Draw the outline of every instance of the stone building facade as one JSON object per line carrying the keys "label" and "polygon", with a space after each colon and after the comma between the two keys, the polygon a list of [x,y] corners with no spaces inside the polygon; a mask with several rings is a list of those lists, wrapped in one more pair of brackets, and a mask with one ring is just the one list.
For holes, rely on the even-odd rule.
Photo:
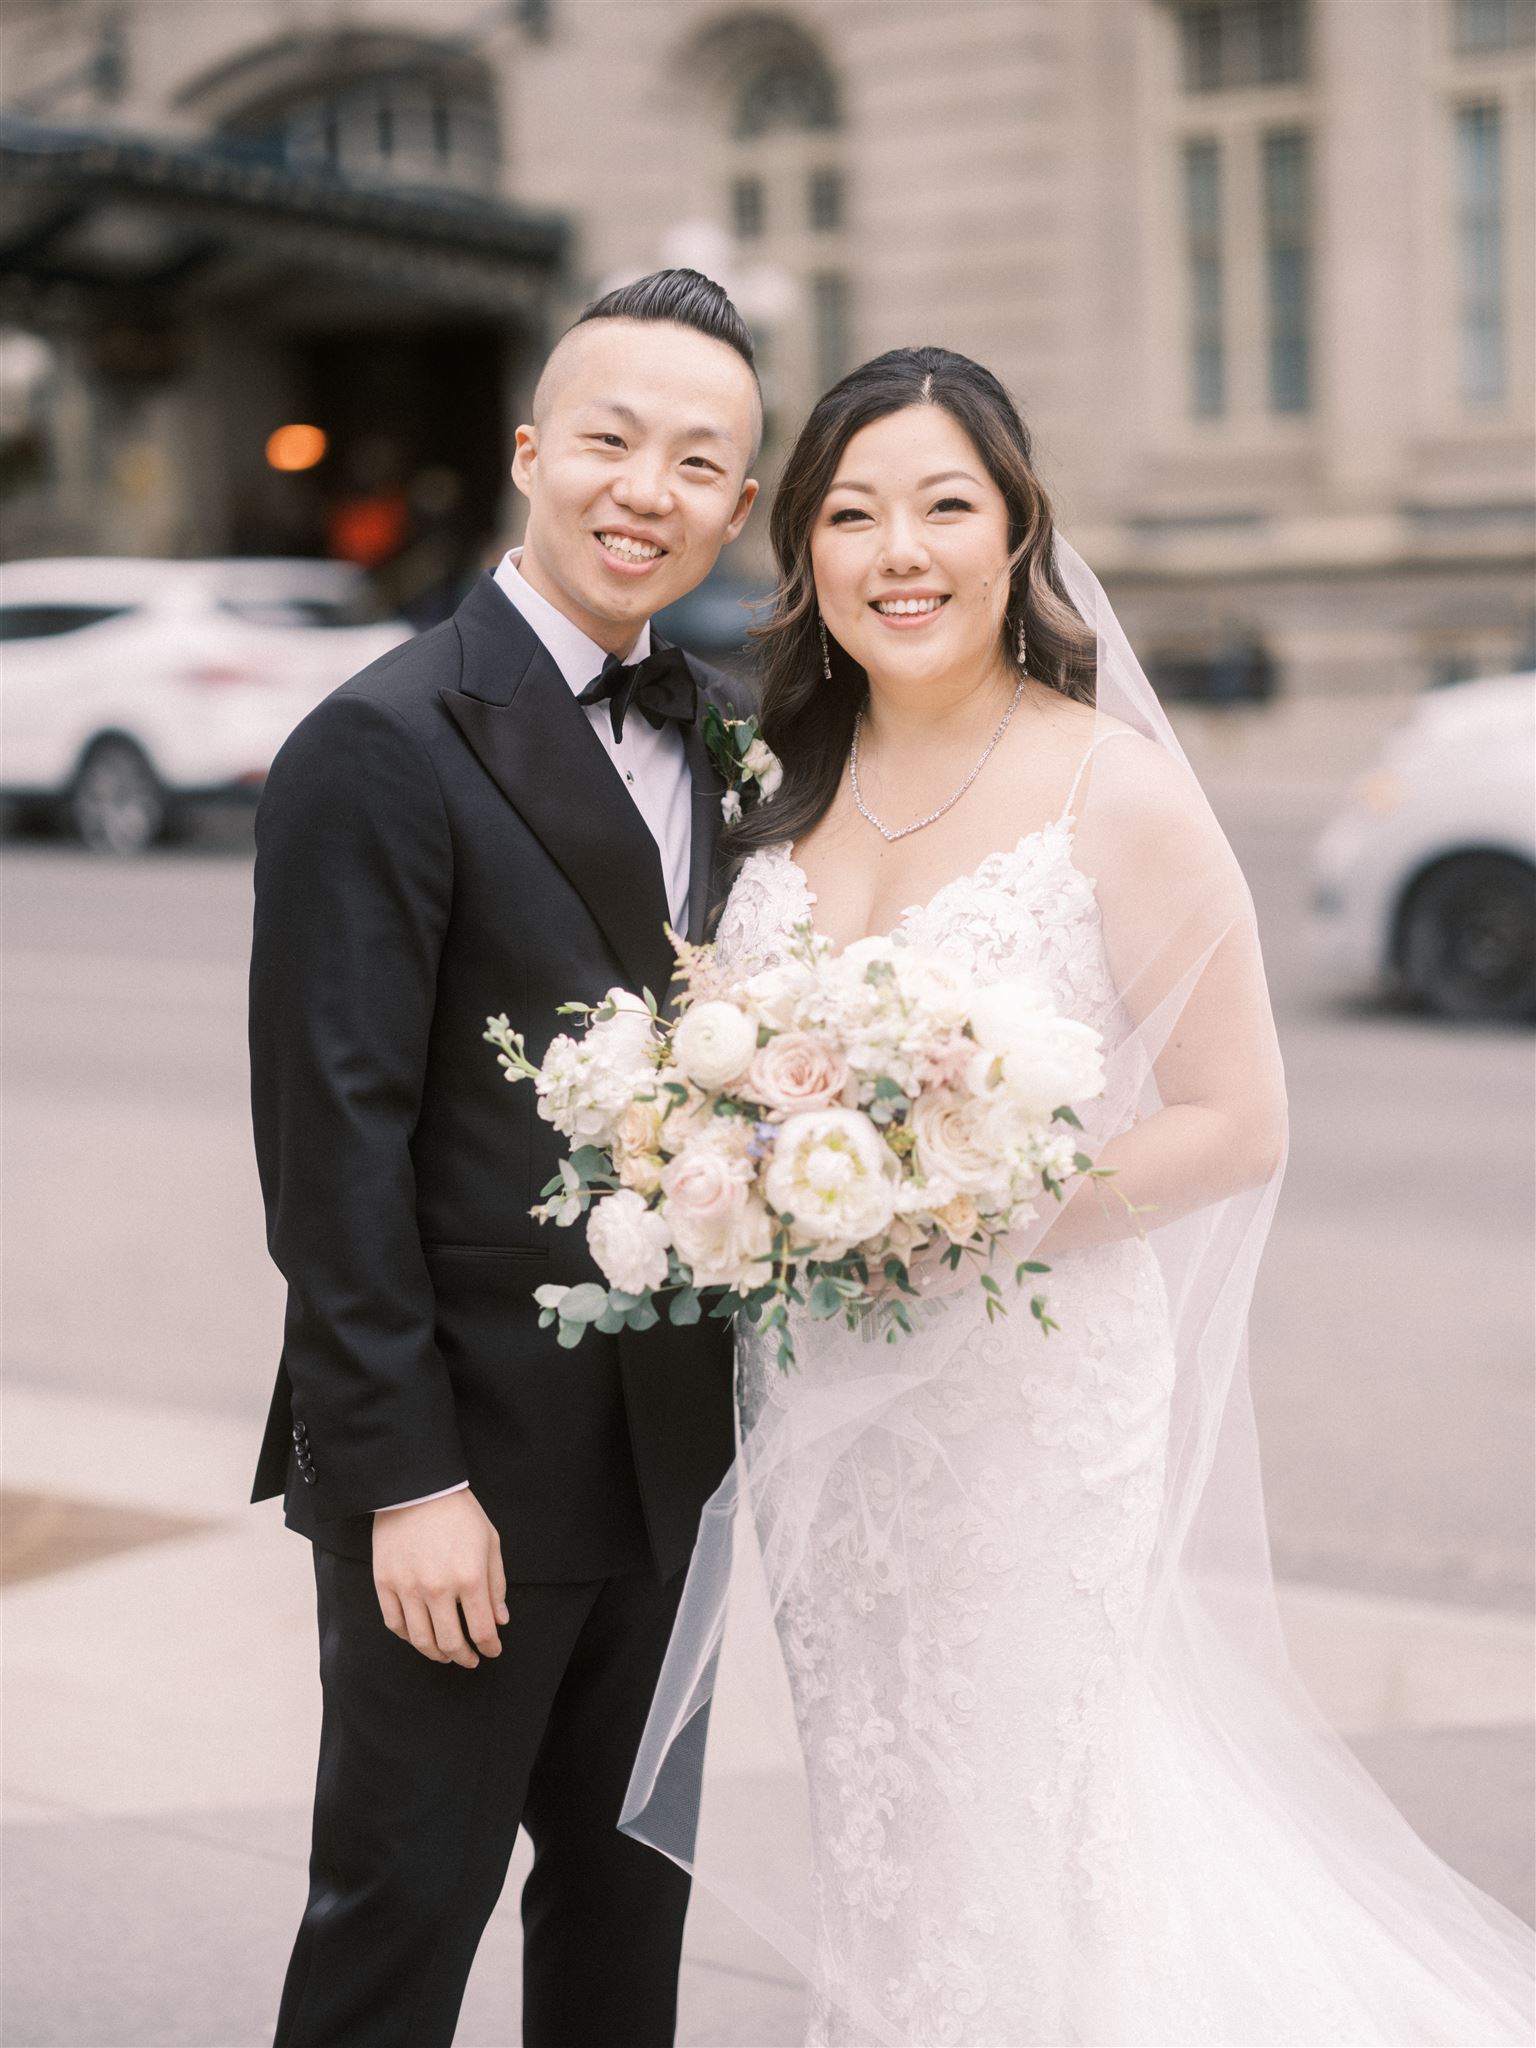
{"label": "stone building facade", "polygon": [[[983,358],[1020,399],[1064,527],[1098,569],[1167,693],[1209,697],[1390,691],[1530,661],[1536,636],[1536,196],[1536,0],[803,0],[787,6],[693,0],[10,0],[0,101],[0,490],[8,553],[323,546],[326,491],[376,489],[382,466],[438,477],[476,547],[512,530],[505,457],[543,346],[594,289],[667,261],[693,261],[731,284],[760,337],[770,420],[766,480],[816,391],[851,363],[901,342],[938,341]],[[276,425],[317,415],[331,437],[328,476],[275,473],[262,453]],[[736,572],[766,573],[764,521],[736,551]]]}

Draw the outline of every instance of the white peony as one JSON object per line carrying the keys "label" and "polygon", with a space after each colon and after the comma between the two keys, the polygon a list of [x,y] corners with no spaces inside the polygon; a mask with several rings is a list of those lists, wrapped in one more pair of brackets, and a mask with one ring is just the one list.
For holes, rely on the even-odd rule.
{"label": "white peony", "polygon": [[900,1166],[869,1117],[858,1111],[839,1107],[799,1113],[787,1119],[779,1130],[771,1163],[764,1176],[764,1192],[773,1209],[794,1219],[794,1236],[816,1244],[822,1257],[835,1257],[886,1230],[896,1214]]}
{"label": "white peony", "polygon": [[593,1205],[587,1224],[587,1243],[593,1257],[612,1287],[625,1293],[644,1294],[665,1285],[668,1272],[669,1233],[665,1219],[647,1205],[640,1193],[621,1189]]}
{"label": "white peony", "polygon": [[1101,1094],[1105,1084],[1100,1033],[1078,1020],[1042,1013],[1019,1019],[1012,1034],[1014,1042],[993,1061],[989,1082],[1005,1091],[1017,1108],[1045,1118],[1058,1106],[1079,1102]]}
{"label": "white peony", "polygon": [[1016,1045],[1026,1041],[1033,1019],[1053,1013],[1050,991],[1045,983],[1034,975],[1020,975],[1005,978],[969,993],[968,1012],[972,1033],[979,1045],[998,1055],[1014,1050]]}
{"label": "white peony", "polygon": [[677,1026],[673,1036],[673,1059],[687,1080],[706,1090],[721,1089],[741,1075],[757,1046],[757,1025],[734,1003],[716,1000],[699,1003],[688,1010]]}

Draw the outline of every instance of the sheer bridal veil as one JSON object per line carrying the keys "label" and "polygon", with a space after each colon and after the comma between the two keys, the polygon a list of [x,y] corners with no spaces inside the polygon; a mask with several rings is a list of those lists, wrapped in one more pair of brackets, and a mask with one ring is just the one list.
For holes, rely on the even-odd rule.
{"label": "sheer bridal veil", "polygon": [[[1124,1602],[1129,1672],[1117,1742],[1118,1804],[1094,1825],[1114,1838],[1109,1866],[1131,1900],[1084,1880],[1085,1911],[1052,1927],[1018,1925],[1017,1941],[1071,1946],[1051,2041],[1137,2044],[1191,2040],[1276,2041],[1491,2043],[1530,2040],[1531,1936],[1518,1920],[1456,1875],[1416,1837],[1316,1709],[1287,1659],[1271,1574],[1246,1349],[1248,1306],[1285,1166],[1283,1083],[1251,898],[1229,846],[1096,576],[1058,534],[1055,583],[1097,642],[1092,755],[1072,800],[1071,886],[1097,893],[1115,1002],[1091,1016],[1104,1035],[1108,1086],[1085,1124],[1089,1152],[1189,1095],[1186,1079],[1220,1073],[1225,1094],[1251,1097],[1252,1156],[1219,1158],[1169,1138],[1163,1201],[1116,1227],[1151,1247],[1166,1297],[1172,1362],[1147,1545],[1134,1579],[1093,1593]],[[736,1463],[708,1507],[620,1825],[685,1867],[815,1983],[819,1971],[806,1772],[785,1664],[815,1619],[785,1613],[828,1482],[847,1452],[910,1413],[912,1391],[942,1376],[963,1307],[933,1303],[913,1339],[860,1343],[835,1326],[816,1325],[791,1400],[741,1413]],[[900,1502],[843,1499],[839,1540],[877,1573],[901,1525]],[[841,1987],[860,2039],[890,2043],[929,2039],[893,2023],[882,1983]],[[1053,1345],[1021,1304],[996,1330],[1038,1372],[1050,1373]],[[1001,1816],[982,1784],[974,1790],[978,1858]],[[887,1747],[893,1771],[924,1748],[919,1716]],[[952,1513],[964,1525],[967,1482],[957,1478]]]}

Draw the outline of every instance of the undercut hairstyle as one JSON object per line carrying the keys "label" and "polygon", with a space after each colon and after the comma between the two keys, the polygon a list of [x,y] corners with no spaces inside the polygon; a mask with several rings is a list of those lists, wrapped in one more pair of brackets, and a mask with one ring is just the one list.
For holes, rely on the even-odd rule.
{"label": "undercut hairstyle", "polygon": [[1065,696],[1090,705],[1096,700],[1096,635],[1076,612],[1053,559],[1054,511],[1034,464],[1032,438],[1013,399],[992,372],[960,353],[933,346],[892,350],[850,372],[820,399],[801,430],[780,478],[769,524],[778,577],[769,618],[751,631],[760,644],[759,716],[763,737],[783,762],[783,784],[771,804],[754,805],[720,838],[723,859],[736,864],[757,847],[802,836],[828,811],[841,781],[857,714],[868,695],[867,673],[834,639],[827,642],[825,675],[811,552],[817,520],[848,442],[861,428],[908,407],[933,406],[944,410],[968,435],[1007,508],[1009,593],[1001,644],[1010,655],[1026,632],[1029,674]]}
{"label": "undercut hairstyle", "polygon": [[757,379],[752,337],[746,323],[723,288],[699,272],[684,267],[658,271],[607,292],[587,306],[568,331],[594,320],[619,319],[646,322],[667,322],[687,327],[736,351]]}

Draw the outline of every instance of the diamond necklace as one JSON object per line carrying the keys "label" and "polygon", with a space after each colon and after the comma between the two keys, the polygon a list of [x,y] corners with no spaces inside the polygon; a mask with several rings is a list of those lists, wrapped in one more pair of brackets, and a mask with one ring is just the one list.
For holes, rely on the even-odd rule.
{"label": "diamond necklace", "polygon": [[856,807],[863,817],[876,828],[887,842],[894,842],[932,824],[956,804],[975,780],[985,762],[1005,733],[1024,690],[1024,681],[1021,677],[1008,707],[982,753],[966,777],[946,802],[926,816],[898,830],[891,830],[871,811],[862,798],[858,776],[858,748],[864,713],[862,705],[856,715],[849,755],[849,773],[851,790]]}

